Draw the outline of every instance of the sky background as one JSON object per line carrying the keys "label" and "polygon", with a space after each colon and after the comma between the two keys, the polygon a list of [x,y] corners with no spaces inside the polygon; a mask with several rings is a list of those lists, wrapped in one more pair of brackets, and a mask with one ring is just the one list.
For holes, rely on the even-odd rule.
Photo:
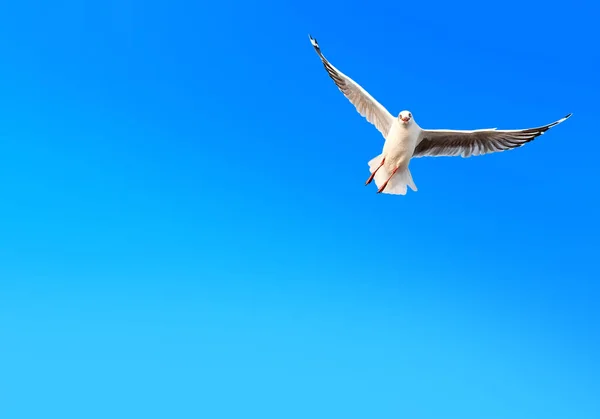
{"label": "sky background", "polygon": [[[46,418],[228,418],[595,419],[600,417],[599,186],[597,117],[600,88],[599,7],[595,2],[505,1],[499,4],[475,2],[341,2],[67,1],[20,1],[0,4],[0,415],[3,419]],[[407,108],[423,128],[522,128],[547,124],[573,111],[574,117],[521,149],[482,157],[417,159],[410,167],[419,191],[402,197],[376,194],[376,186],[365,187],[369,160],[380,153],[383,141],[376,129],[361,118],[328,77],[309,42],[308,33],[316,37],[327,57],[395,114]]]}

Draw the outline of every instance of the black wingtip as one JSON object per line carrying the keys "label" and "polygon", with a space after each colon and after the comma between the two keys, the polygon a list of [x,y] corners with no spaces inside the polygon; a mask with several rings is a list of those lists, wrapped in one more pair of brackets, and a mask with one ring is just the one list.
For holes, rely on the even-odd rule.
{"label": "black wingtip", "polygon": [[555,125],[559,124],[565,121],[571,117],[572,115],[572,113],[571,113],[567,114],[567,115],[556,122]]}

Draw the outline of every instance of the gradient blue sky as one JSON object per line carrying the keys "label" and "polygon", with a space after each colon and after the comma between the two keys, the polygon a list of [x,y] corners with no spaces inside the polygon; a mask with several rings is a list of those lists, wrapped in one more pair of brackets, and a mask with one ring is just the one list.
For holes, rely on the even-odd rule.
{"label": "gradient blue sky", "polygon": [[[0,418],[226,418],[597,419],[600,415],[600,293],[598,199],[600,138],[597,132],[600,61],[597,4],[571,2],[380,2],[368,8],[365,2],[211,2],[173,1],[34,2],[25,0],[0,5]],[[383,140],[334,87],[309,43],[308,32],[317,37],[327,57],[395,113],[409,108],[422,127],[468,129],[491,127],[518,128],[541,125],[573,112],[573,118],[520,150],[475,158],[418,159],[410,166],[419,191],[403,197],[376,195],[374,186],[364,188],[369,160],[380,152]]]}

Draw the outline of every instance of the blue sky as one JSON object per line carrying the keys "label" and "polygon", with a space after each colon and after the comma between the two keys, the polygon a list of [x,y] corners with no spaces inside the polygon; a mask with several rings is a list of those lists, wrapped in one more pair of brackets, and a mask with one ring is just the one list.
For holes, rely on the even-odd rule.
{"label": "blue sky", "polygon": [[[599,92],[598,5],[540,1],[491,4],[451,2],[382,2],[367,8],[364,2],[113,2],[15,2],[0,6],[0,332],[0,417],[5,418],[333,418],[588,419],[600,417],[599,244],[597,99]],[[521,128],[549,123],[573,111],[574,117],[519,150],[474,158],[419,159],[410,165],[419,192],[400,197],[375,194],[375,186],[364,187],[370,159],[380,153],[382,140],[378,132],[361,118],[328,78],[306,35],[315,35],[327,57],[395,113],[408,108],[423,128]]]}

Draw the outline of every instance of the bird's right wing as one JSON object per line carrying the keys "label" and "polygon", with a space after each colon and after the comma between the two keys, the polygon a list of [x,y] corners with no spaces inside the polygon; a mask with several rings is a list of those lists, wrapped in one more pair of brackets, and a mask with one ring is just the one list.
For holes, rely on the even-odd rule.
{"label": "bird's right wing", "polygon": [[345,96],[355,107],[357,111],[379,130],[386,139],[395,118],[386,109],[358,84],[349,77],[338,70],[324,57],[316,40],[309,35],[310,40],[314,48],[321,59],[329,75],[333,80],[339,89]]}

